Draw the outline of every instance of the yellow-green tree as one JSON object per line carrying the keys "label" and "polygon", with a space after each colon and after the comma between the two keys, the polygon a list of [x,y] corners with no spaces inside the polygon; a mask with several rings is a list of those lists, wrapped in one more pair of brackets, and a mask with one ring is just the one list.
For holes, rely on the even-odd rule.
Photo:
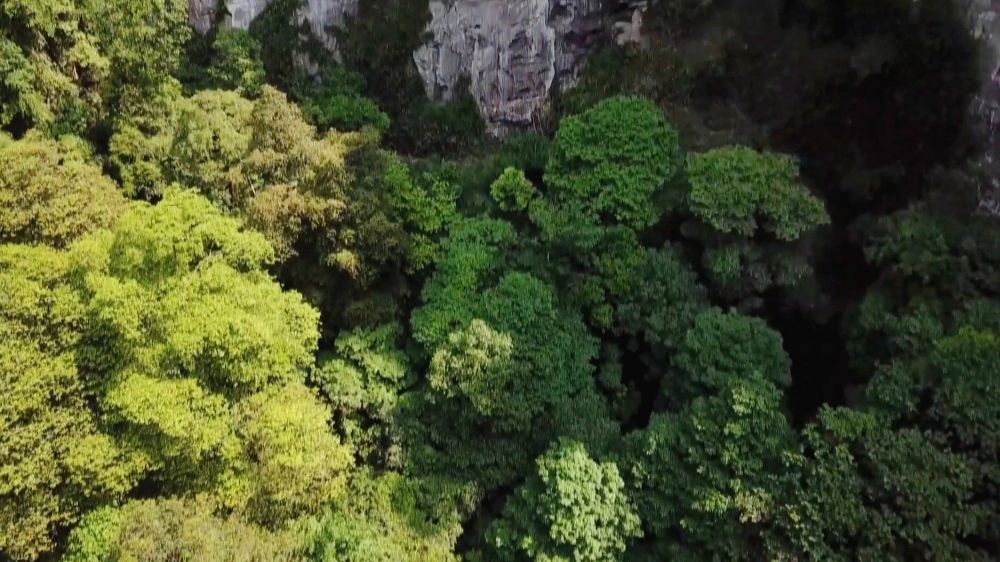
{"label": "yellow-green tree", "polygon": [[353,455],[327,427],[331,412],[304,383],[318,340],[318,313],[296,294],[283,291],[263,269],[275,256],[262,234],[246,230],[194,192],[170,189],[158,205],[136,204],[123,214],[112,230],[99,230],[80,238],[66,250],[14,245],[0,246],[0,325],[11,337],[3,341],[3,383],[10,400],[0,428],[0,473],[20,476],[0,490],[4,531],[3,553],[27,561],[52,548],[51,537],[73,523],[87,507],[118,501],[142,479],[146,493],[204,497],[220,509],[231,510],[259,523],[273,525],[313,512],[342,493]]}
{"label": "yellow-green tree", "polygon": [[102,174],[101,168],[91,160],[90,148],[79,138],[65,137],[58,141],[46,139],[39,134],[30,134],[24,139],[13,141],[0,134],[0,242],[12,242],[28,244],[43,244],[61,247],[90,231],[111,226],[125,207],[125,200],[112,180]]}

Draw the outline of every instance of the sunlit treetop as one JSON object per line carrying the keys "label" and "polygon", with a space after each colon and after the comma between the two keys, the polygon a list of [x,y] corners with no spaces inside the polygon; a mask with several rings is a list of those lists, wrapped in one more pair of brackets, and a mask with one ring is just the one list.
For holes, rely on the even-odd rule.
{"label": "sunlit treetop", "polygon": [[42,135],[33,133],[18,141],[13,141],[0,134],[0,242],[12,242],[64,246],[83,234],[99,228],[111,226],[125,207],[125,200],[112,180],[102,174],[100,166],[93,162],[89,146],[83,140],[67,136],[58,141],[46,139]]}
{"label": "sunlit treetop", "polygon": [[690,184],[689,204],[693,214],[719,232],[730,233],[749,238],[766,231],[779,240],[791,241],[818,226],[829,223],[829,218],[822,202],[810,193],[800,182],[798,164],[792,156],[767,152],[758,152],[749,148],[736,146],[689,154],[687,158],[687,171]]}
{"label": "sunlit treetop", "polygon": [[658,219],[663,209],[660,199],[668,182],[673,179],[681,167],[678,135],[651,102],[638,98],[612,98],[601,102],[583,113],[563,120],[549,151],[549,159],[545,172],[546,195],[556,207],[581,214],[591,222],[619,223],[637,229],[650,226]]}

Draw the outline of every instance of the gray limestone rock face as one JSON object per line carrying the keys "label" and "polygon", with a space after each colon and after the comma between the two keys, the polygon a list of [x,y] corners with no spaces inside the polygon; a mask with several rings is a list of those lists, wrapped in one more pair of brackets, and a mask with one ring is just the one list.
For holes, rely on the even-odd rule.
{"label": "gray limestone rock face", "polygon": [[619,29],[629,34],[627,41],[638,35],[638,30],[630,25],[615,28],[612,16],[623,14],[629,23],[640,21],[646,2],[620,0],[431,0],[432,20],[428,30],[433,37],[413,55],[428,96],[436,100],[450,100],[461,94],[458,86],[468,77],[470,89],[492,133],[499,135],[508,130],[529,127],[544,110],[553,90],[574,83],[587,54],[602,41],[613,38],[610,30]]}
{"label": "gray limestone rock face", "polygon": [[[492,133],[499,135],[509,130],[529,127],[544,110],[553,91],[575,81],[586,56],[599,44],[606,41],[632,42],[640,40],[641,14],[648,0],[429,0],[432,19],[428,29],[431,39],[414,53],[414,60],[429,97],[436,100],[451,100],[461,94],[458,89],[465,79]],[[246,30],[263,11],[272,0],[189,0],[191,25],[201,32],[208,31],[215,17],[216,2],[222,2],[227,14],[223,24]],[[330,50],[336,50],[336,41],[329,29],[343,24],[347,18],[357,12],[359,0],[308,0],[299,15]]]}
{"label": "gray limestone rock face", "polygon": [[[209,29],[215,17],[216,6],[220,3],[224,5],[227,15],[224,21],[225,25],[239,29],[248,29],[252,21],[263,12],[272,0],[189,0],[189,21],[194,28],[203,34]],[[302,20],[308,22],[313,34],[332,50],[336,50],[336,41],[329,29],[343,25],[347,17],[356,13],[359,0],[308,0],[299,14]]]}
{"label": "gray limestone rock face", "polygon": [[981,41],[982,50],[980,91],[973,101],[972,114],[973,118],[983,131],[986,141],[985,151],[982,157],[982,163],[988,172],[990,185],[984,186],[981,195],[980,207],[985,211],[1000,217],[1000,0],[964,0],[966,13],[973,35]]}

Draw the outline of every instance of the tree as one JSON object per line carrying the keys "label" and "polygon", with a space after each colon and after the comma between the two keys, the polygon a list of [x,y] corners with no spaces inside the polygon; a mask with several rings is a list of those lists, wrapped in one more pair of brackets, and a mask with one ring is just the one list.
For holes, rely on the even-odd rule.
{"label": "tree", "polygon": [[995,491],[1000,485],[1000,465],[996,462],[1000,444],[997,434],[1000,423],[1000,410],[997,405],[1000,394],[996,364],[1000,361],[1000,345],[995,318],[992,314],[986,318],[987,324],[976,325],[974,316],[953,333],[939,338],[924,353],[911,357],[902,356],[880,367],[866,389],[866,396],[874,415],[892,425],[923,432],[944,455],[955,456],[970,469],[971,477],[967,485],[970,489],[963,508],[971,512],[989,514],[980,527],[966,531],[994,542],[1000,535],[1000,520],[996,516],[998,505]]}
{"label": "tree", "polygon": [[597,345],[577,315],[561,307],[552,287],[529,274],[517,272],[501,274],[505,255],[515,241],[511,225],[494,219],[477,218],[455,223],[435,272],[424,287],[422,307],[414,311],[411,320],[415,338],[431,358],[426,387],[407,402],[411,417],[425,426],[415,428],[413,454],[419,462],[473,481],[488,489],[510,480],[557,435],[573,436],[601,450],[614,430],[601,399],[595,392],[590,361],[597,354]]}
{"label": "tree", "polygon": [[105,380],[98,401],[117,435],[141,449],[150,459],[154,472],[167,490],[214,490],[222,500],[247,509],[259,520],[282,519],[295,507],[310,508],[340,491],[351,454],[325,428],[327,412],[302,384],[317,342],[317,313],[296,294],[283,292],[261,269],[275,254],[260,234],[244,231],[238,221],[228,218],[192,192],[168,191],[163,201],[154,207],[139,207],[124,216],[113,233],[95,237],[77,250],[89,267],[81,288],[90,296],[87,308],[89,323],[79,354],[82,367]]}
{"label": "tree", "polygon": [[209,504],[197,501],[172,499],[134,501],[117,508],[107,507],[92,511],[71,534],[63,560],[67,562],[123,561],[148,562],[164,562],[181,559],[193,562],[291,562],[299,559],[296,555],[297,541],[292,532],[271,532],[231,516],[227,517],[214,514]]}
{"label": "tree", "polygon": [[636,230],[650,226],[657,221],[665,206],[661,203],[667,183],[675,177],[681,166],[678,136],[650,102],[637,98],[611,98],[600,103],[580,115],[566,118],[561,123],[550,151],[544,179],[551,203],[563,213],[579,214],[588,222],[621,224]]}
{"label": "tree", "polygon": [[805,235],[830,221],[823,204],[800,183],[798,165],[793,157],[736,146],[711,150],[704,153],[687,155],[687,172],[690,185],[688,208],[695,221],[685,226],[685,233],[704,245],[703,263],[711,281],[724,298],[753,306],[760,294],[772,287],[792,287],[799,283],[810,270],[802,242]]}
{"label": "tree", "polygon": [[[318,341],[318,313],[296,294],[285,292],[262,270],[275,256],[263,236],[243,229],[241,222],[225,215],[191,191],[168,190],[158,205],[137,204],[122,215],[112,231],[99,230],[81,238],[65,251],[21,246],[0,246],[0,283],[11,290],[0,300],[0,326],[13,337],[5,348],[10,393],[18,395],[0,439],[11,451],[3,457],[3,470],[19,472],[20,463],[29,462],[49,480],[23,483],[1,492],[40,507],[30,524],[21,510],[5,515],[13,526],[47,537],[64,529],[88,506],[117,500],[141,480],[146,494],[200,495],[260,523],[275,525],[315,510],[343,492],[352,452],[328,431],[329,411],[303,383]],[[14,535],[25,559],[48,548],[46,541]],[[21,435],[54,444],[51,452],[41,448],[26,450]],[[70,441],[41,439],[42,432],[58,432]]]}
{"label": "tree", "polygon": [[26,138],[16,141],[0,137],[0,242],[12,242],[29,244],[43,244],[60,247],[93,230],[111,226],[125,207],[125,202],[113,181],[102,174],[100,167],[92,163],[89,149],[82,139],[63,137],[60,141],[48,140],[36,134],[29,134]]}
{"label": "tree", "polygon": [[[311,298],[333,325],[341,319],[349,302],[364,300],[377,282],[384,282],[390,297],[394,294],[392,285],[405,271],[424,266],[435,245],[430,237],[442,228],[457,195],[453,186],[414,182],[407,167],[396,156],[378,148],[378,135],[331,131],[321,136],[304,118],[301,110],[275,89],[265,85],[256,101],[248,100],[233,92],[206,91],[170,102],[167,114],[148,133],[138,126],[121,126],[111,141],[112,158],[128,191],[154,200],[173,182],[199,189],[215,203],[244,217],[251,226],[265,233],[278,252],[282,280]],[[413,237],[404,228],[412,226]]]}
{"label": "tree", "polygon": [[978,530],[989,511],[974,504],[974,466],[965,458],[948,450],[935,436],[912,428],[894,429],[887,427],[876,415],[844,409],[825,408],[819,415],[818,422],[804,430],[806,453],[802,484],[788,504],[781,520],[793,547],[791,555],[823,560],[967,560],[983,558],[964,540]]}
{"label": "tree", "polygon": [[454,551],[457,540],[462,531],[460,505],[463,491],[454,485],[437,480],[419,479],[391,472],[374,475],[362,471],[351,483],[352,493],[343,501],[330,506],[329,511],[310,524],[304,548],[307,560],[318,562],[333,560],[345,562],[422,562],[428,560],[452,562],[458,559]]}
{"label": "tree", "polygon": [[522,211],[528,208],[529,203],[537,195],[537,188],[527,179],[522,171],[508,166],[490,188],[490,193],[501,209],[507,211]]}
{"label": "tree", "polygon": [[913,359],[929,351],[936,340],[955,332],[974,316],[989,317],[999,294],[997,253],[1000,248],[1000,237],[991,221],[967,209],[949,212],[949,206],[933,197],[928,200],[883,218],[863,229],[866,258],[881,269],[880,277],[852,316],[848,344],[853,364],[866,375],[873,373],[878,363],[888,363],[895,359]]}
{"label": "tree", "polygon": [[337,428],[344,439],[369,466],[401,468],[402,454],[396,411],[399,396],[415,383],[415,378],[406,355],[395,345],[403,330],[397,324],[387,324],[372,328],[359,328],[343,333],[337,337],[334,352],[321,357],[313,379],[335,411]]}
{"label": "tree", "polygon": [[655,539],[652,547],[660,559],[699,560],[705,559],[740,560],[748,553],[761,552],[771,537],[782,500],[795,484],[796,448],[795,435],[780,407],[781,393],[758,372],[733,373],[715,393],[698,397],[679,413],[654,415],[648,427],[628,436],[621,466],[645,527]]}
{"label": "tree", "polygon": [[630,243],[632,253],[608,251],[596,260],[595,273],[602,279],[615,323],[614,333],[634,335],[641,334],[647,343],[663,350],[673,350],[680,344],[695,318],[707,305],[707,295],[696,275],[682,259],[680,253],[674,247],[667,245],[658,249],[642,248]]}
{"label": "tree", "polygon": [[247,31],[230,28],[217,29],[212,46],[214,55],[206,72],[216,88],[235,91],[241,95],[254,96],[258,95],[265,83],[266,75],[262,60],[260,42]]}
{"label": "tree", "polygon": [[108,78],[103,84],[106,118],[112,121],[124,120],[140,122],[150,115],[150,98],[155,97],[166,88],[176,88],[177,81],[172,77],[179,68],[185,44],[191,33],[187,17],[188,3],[184,0],[121,0],[113,3],[95,2],[86,4],[90,23],[101,48],[108,60]]}
{"label": "tree", "polygon": [[116,500],[135,485],[145,466],[142,457],[99,429],[98,420],[87,406],[88,395],[69,354],[48,355],[29,340],[6,337],[0,345],[0,389],[5,398],[0,406],[0,500],[0,551],[15,560],[34,560],[56,548],[53,539],[55,531],[71,525],[89,507]]}
{"label": "tree", "polygon": [[535,560],[553,562],[602,562],[620,560],[630,539],[641,536],[640,521],[629,499],[616,465],[612,461],[597,462],[589,456],[585,447],[578,442],[560,441],[537,459],[535,470],[504,506],[503,515],[491,525],[487,533],[487,541],[500,559],[506,561]]}
{"label": "tree", "polygon": [[99,48],[101,41],[92,31],[94,21],[87,4],[70,0],[10,0],[0,8],[0,97],[0,127],[26,129],[33,127],[49,132],[79,134],[93,124],[102,102],[100,86],[107,78],[111,66],[105,51]]}
{"label": "tree", "polygon": [[758,375],[782,390],[791,385],[791,361],[783,349],[781,335],[767,326],[763,320],[732,313],[710,310],[697,316],[673,359],[673,365],[677,371],[676,380],[667,380],[668,392],[676,392],[678,396],[670,396],[683,404],[699,396],[710,395],[724,388],[734,374]]}
{"label": "tree", "polygon": [[299,101],[307,118],[321,131],[332,129],[343,131],[356,131],[367,127],[383,133],[390,127],[390,119],[372,99],[364,96],[367,82],[361,73],[348,70],[342,66],[335,64],[326,64],[316,76],[305,76],[294,86],[294,97]]}

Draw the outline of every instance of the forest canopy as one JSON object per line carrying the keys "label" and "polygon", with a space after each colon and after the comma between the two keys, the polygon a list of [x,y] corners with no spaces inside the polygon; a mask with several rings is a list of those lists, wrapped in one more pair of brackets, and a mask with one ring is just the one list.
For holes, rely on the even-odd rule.
{"label": "forest canopy", "polygon": [[988,174],[977,160],[983,140],[965,122],[978,68],[975,40],[947,0],[823,1],[661,0],[648,5],[641,45],[597,44],[574,84],[564,84],[534,128],[491,137],[471,96],[436,103],[418,85],[412,56],[430,13],[427,0],[360,0],[358,14],[337,31],[337,57],[297,17],[302,0],[275,0],[246,30],[227,27],[223,13],[206,32],[191,28],[186,0],[0,0],[0,562],[381,562],[912,561],[993,560],[1000,549],[1000,225],[977,204]]}

